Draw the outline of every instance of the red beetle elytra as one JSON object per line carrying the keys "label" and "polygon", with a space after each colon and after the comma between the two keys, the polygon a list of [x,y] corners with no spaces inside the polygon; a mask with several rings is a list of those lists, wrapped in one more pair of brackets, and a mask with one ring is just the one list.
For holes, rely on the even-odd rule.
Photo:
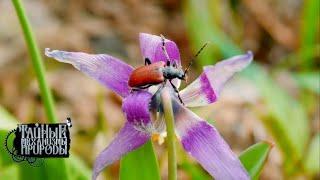
{"label": "red beetle elytra", "polygon": [[[173,79],[178,78],[178,79],[186,81],[186,75],[187,73],[194,61],[194,59],[190,61],[190,62],[188,66],[184,71],[182,68],[178,68],[176,63],[170,64],[170,59],[166,50],[165,45],[165,39],[161,34],[162,42],[162,49],[167,59],[166,63],[162,61],[156,62],[151,64],[151,62],[149,58],[145,58],[145,66],[142,66],[135,69],[130,76],[128,84],[134,90],[145,89],[153,85],[164,84],[165,84],[168,79],[171,85],[174,89],[177,94],[180,101],[183,104],[182,100],[179,94],[179,92],[175,85],[172,82]],[[195,58],[197,57],[207,44],[206,42],[197,53],[194,57]]]}

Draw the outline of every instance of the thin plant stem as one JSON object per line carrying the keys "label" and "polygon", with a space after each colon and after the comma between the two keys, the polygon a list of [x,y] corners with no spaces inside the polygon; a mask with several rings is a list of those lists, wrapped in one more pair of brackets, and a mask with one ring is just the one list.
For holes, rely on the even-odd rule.
{"label": "thin plant stem", "polygon": [[168,179],[171,180],[176,180],[177,178],[177,174],[176,155],[175,136],[174,127],[174,119],[172,105],[170,94],[166,88],[165,87],[162,91],[161,96],[163,105],[165,122],[166,122],[167,140],[166,139],[167,144],[168,156]]}
{"label": "thin plant stem", "polygon": [[[22,29],[27,46],[30,54],[33,67],[34,68],[40,90],[41,95],[44,105],[48,121],[51,123],[58,123],[55,111],[53,98],[45,78],[45,69],[41,55],[34,37],[33,32],[28,20],[24,9],[22,4],[20,0],[12,0],[15,9]],[[59,172],[63,178],[69,180],[69,170],[66,165],[67,164],[64,159],[59,160],[57,159],[47,161],[49,166],[55,167],[58,162],[64,171]]]}
{"label": "thin plant stem", "polygon": [[55,114],[54,102],[49,88],[45,78],[45,69],[39,50],[32,31],[31,27],[27,18],[26,15],[25,11],[22,4],[20,0],[12,0],[14,6],[19,20],[21,25],[25,40],[31,57],[32,63],[38,82],[42,99],[44,104],[45,109],[48,121],[51,123],[55,123],[57,122],[57,118]]}

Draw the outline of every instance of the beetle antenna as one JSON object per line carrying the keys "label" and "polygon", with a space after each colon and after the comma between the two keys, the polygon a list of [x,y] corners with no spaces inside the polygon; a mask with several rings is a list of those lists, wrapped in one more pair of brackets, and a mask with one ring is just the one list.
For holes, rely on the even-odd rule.
{"label": "beetle antenna", "polygon": [[167,65],[170,65],[170,58],[166,50],[165,45],[165,37],[161,34],[160,34],[162,42],[162,49],[166,57],[167,63]]}
{"label": "beetle antenna", "polygon": [[206,42],[198,51],[191,61],[190,62],[186,69],[185,68],[184,75],[186,75],[186,74],[189,70],[191,66],[194,62],[197,57],[208,44],[210,42]]}

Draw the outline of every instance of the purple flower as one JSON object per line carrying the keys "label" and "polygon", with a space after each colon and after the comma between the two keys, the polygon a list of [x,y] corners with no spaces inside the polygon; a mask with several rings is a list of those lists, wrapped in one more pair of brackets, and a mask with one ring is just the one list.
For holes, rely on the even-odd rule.
{"label": "purple flower", "polygon": [[[249,179],[249,176],[239,160],[219,133],[217,129],[185,107],[191,107],[204,106],[217,101],[223,86],[234,74],[249,65],[253,58],[252,52],[249,52],[243,55],[235,56],[231,58],[220,62],[213,66],[205,66],[201,75],[193,82],[180,92],[181,97],[185,105],[182,105],[177,99],[175,94],[172,95],[176,135],[181,142],[185,150],[193,157],[216,179]],[[62,62],[69,63],[79,70],[96,79],[101,83],[118,94],[123,98],[123,102],[122,109],[126,116],[127,121],[113,141],[98,156],[94,165],[93,180],[107,166],[118,160],[127,153],[141,146],[149,140],[153,134],[164,134],[165,130],[165,124],[162,116],[159,99],[154,94],[155,90],[160,86],[153,86],[145,90],[137,91],[131,91],[128,85],[129,77],[133,70],[133,67],[111,56],[104,54],[93,55],[80,52],[70,52],[46,49],[46,55]],[[152,62],[162,61],[166,62],[166,57],[161,49],[162,42],[159,36],[142,33],[140,35],[140,45],[143,58],[149,58]],[[177,45],[172,41],[166,39],[164,44],[171,62],[175,62],[181,68],[180,54]],[[180,80],[176,79],[172,82],[179,88],[180,84]],[[156,111],[160,112],[157,119],[154,115]],[[166,86],[171,88],[170,83]]]}

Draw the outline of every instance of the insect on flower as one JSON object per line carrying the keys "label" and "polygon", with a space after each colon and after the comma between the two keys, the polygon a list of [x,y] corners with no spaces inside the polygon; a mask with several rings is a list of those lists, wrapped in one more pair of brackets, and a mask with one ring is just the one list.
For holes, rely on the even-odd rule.
{"label": "insect on flower", "polygon": [[[176,92],[181,103],[184,104],[180,96],[179,92],[177,88],[172,82],[173,79],[178,78],[178,79],[186,81],[188,71],[193,63],[194,59],[189,63],[188,67],[184,70],[180,67],[177,67],[177,65],[175,61],[171,66],[170,62],[170,58],[166,50],[165,45],[165,39],[163,35],[161,35],[162,44],[161,48],[166,57],[166,63],[162,61],[157,62],[152,64],[150,60],[147,56],[145,59],[145,66],[138,67],[138,68],[133,71],[129,78],[129,86],[133,88],[133,90],[137,90],[149,88],[150,86],[157,85],[161,83],[164,85],[166,84],[167,80],[169,81],[175,92]],[[205,47],[207,44],[206,42],[197,53],[194,58],[196,58]],[[161,87],[160,86],[159,91]]]}
{"label": "insect on flower", "polygon": [[[197,160],[206,171],[216,179],[233,179],[248,180],[249,176],[236,155],[232,151],[215,127],[205,121],[187,108],[203,106],[216,102],[221,91],[224,85],[235,73],[240,71],[246,67],[251,63],[253,56],[251,52],[241,55],[235,56],[217,63],[217,64],[203,67],[203,71],[199,77],[177,94],[176,93],[179,88],[181,80],[186,78],[186,70],[183,72],[181,68],[175,67],[181,67],[180,54],[177,45],[172,41],[153,35],[142,33],[140,35],[140,42],[141,52],[147,66],[135,69],[117,58],[104,54],[99,54],[95,55],[78,52],[70,52],[46,49],[46,55],[59,61],[72,64],[76,68],[97,80],[123,98],[122,109],[127,120],[125,124],[109,145],[100,153],[96,159],[93,170],[93,179],[96,179],[99,174],[103,169],[119,159],[127,153],[136,149],[146,143],[154,134],[162,136],[165,132],[165,124],[161,104],[161,98],[158,98],[159,92],[159,87],[169,89],[171,93],[172,105],[175,123],[175,132],[183,147],[189,154]],[[153,72],[158,66],[162,70],[157,72],[151,77],[143,73]],[[158,90],[154,91],[154,84]],[[192,60],[187,69],[189,68],[193,61]],[[133,87],[140,90],[132,90]],[[139,72],[142,68],[144,72]],[[183,101],[184,105],[179,102]]]}

